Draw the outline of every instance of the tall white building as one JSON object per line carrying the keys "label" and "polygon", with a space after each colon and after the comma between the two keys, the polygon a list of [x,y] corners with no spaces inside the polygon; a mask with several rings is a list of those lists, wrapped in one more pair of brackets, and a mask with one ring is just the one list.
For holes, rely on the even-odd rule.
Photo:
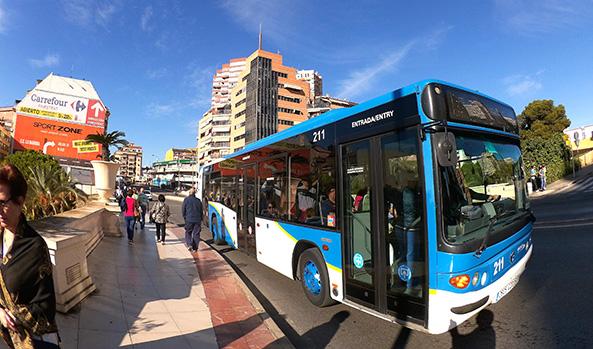
{"label": "tall white building", "polygon": [[245,67],[246,62],[245,58],[231,59],[228,64],[223,64],[222,68],[217,71],[213,78],[212,89],[211,108],[203,115],[198,124],[198,153],[199,165],[212,159],[220,157],[230,153],[230,148],[231,108],[230,104],[232,88],[237,84],[240,74]]}
{"label": "tall white building", "polygon": [[321,75],[317,71],[313,70],[298,70],[296,76],[297,80],[302,80],[308,82],[310,86],[310,102],[312,103],[316,97],[322,96],[323,92],[323,82],[322,84],[323,79]]}

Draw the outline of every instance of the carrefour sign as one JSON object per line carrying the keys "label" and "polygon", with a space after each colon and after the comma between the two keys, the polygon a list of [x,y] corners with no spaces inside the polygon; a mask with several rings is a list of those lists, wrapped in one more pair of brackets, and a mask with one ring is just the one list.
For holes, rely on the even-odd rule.
{"label": "carrefour sign", "polygon": [[53,93],[38,90],[34,90],[29,92],[26,96],[17,106],[17,113],[38,117],[57,119],[74,123],[85,124],[89,126],[104,127],[105,115],[106,110],[101,101],[97,100]]}

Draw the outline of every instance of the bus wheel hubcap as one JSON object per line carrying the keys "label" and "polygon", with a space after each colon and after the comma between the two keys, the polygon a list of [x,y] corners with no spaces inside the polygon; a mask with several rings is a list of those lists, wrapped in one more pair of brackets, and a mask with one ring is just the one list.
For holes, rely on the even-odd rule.
{"label": "bus wheel hubcap", "polygon": [[311,293],[315,295],[319,295],[321,291],[321,284],[319,271],[316,266],[312,261],[307,261],[304,267],[303,275],[303,279],[305,284],[307,288]]}

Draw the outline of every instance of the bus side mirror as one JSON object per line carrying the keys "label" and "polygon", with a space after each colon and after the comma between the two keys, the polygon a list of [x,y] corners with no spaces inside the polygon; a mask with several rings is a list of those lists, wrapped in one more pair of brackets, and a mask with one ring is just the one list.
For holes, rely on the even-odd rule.
{"label": "bus side mirror", "polygon": [[448,132],[441,133],[437,133],[433,135],[433,140],[437,157],[438,162],[440,166],[444,167],[451,166],[455,166],[458,160],[457,157],[457,152],[455,138],[453,134]]}

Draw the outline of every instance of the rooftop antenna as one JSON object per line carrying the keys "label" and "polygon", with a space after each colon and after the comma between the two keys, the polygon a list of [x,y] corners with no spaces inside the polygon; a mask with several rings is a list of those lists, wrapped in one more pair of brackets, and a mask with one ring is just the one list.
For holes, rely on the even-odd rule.
{"label": "rooftop antenna", "polygon": [[262,25],[260,22],[259,29],[259,44],[258,49],[261,50],[262,50]]}

